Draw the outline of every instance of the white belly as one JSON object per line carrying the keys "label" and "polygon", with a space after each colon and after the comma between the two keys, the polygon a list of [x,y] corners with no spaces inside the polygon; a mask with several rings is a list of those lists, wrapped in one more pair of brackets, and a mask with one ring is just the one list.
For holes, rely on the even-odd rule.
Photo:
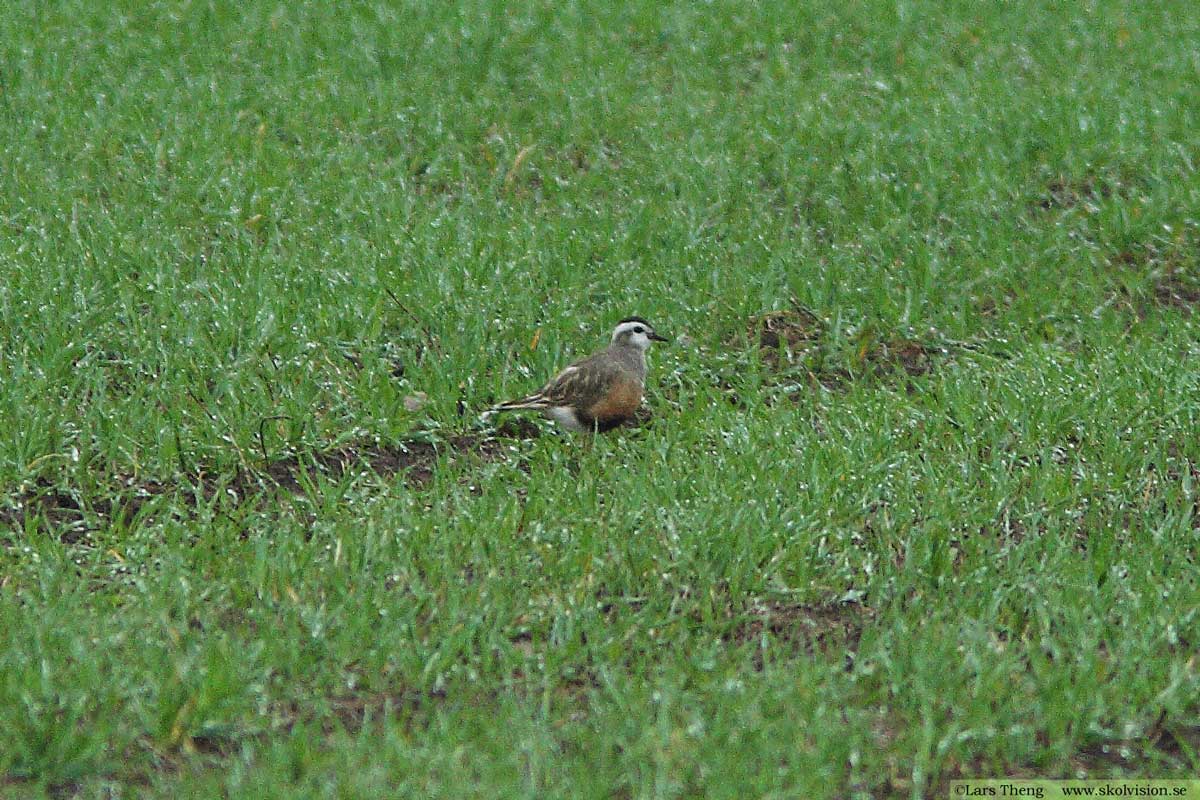
{"label": "white belly", "polygon": [[545,410],[545,414],[566,430],[577,432],[585,431],[585,427],[580,423],[573,409],[569,407],[561,406],[559,407],[552,407]]}

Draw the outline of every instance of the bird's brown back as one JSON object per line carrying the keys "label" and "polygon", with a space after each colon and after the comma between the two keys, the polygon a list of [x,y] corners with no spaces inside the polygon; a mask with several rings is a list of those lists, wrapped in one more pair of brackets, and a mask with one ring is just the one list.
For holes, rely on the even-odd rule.
{"label": "bird's brown back", "polygon": [[541,394],[552,403],[571,407],[591,415],[594,408],[597,413],[611,415],[632,405],[634,411],[640,403],[642,394],[642,382],[639,375],[632,371],[620,361],[613,359],[606,351],[591,356],[569,366],[545,386]]}

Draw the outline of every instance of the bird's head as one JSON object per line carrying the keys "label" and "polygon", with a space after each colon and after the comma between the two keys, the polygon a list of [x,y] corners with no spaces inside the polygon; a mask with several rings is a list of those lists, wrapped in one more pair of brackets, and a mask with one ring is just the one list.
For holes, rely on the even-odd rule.
{"label": "bird's head", "polygon": [[652,325],[644,319],[636,316],[625,318],[619,322],[612,334],[612,345],[629,345],[644,351],[648,349],[652,341],[668,342],[667,338],[657,333]]}

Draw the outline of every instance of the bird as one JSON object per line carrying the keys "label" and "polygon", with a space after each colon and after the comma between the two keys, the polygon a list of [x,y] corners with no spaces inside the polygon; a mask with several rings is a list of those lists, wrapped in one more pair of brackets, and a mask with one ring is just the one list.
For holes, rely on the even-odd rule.
{"label": "bird", "polygon": [[614,329],[608,347],[565,367],[540,390],[523,398],[498,404],[485,413],[485,418],[500,411],[539,410],[569,432],[606,432],[632,418],[642,402],[647,369],[646,354],[652,341],[669,342],[668,338],[660,335],[648,321],[638,315],[621,319]]}

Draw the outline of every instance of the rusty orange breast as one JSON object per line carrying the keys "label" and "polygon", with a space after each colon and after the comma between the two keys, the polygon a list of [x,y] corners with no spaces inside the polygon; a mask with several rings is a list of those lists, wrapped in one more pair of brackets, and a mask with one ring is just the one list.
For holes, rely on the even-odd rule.
{"label": "rusty orange breast", "polygon": [[643,387],[637,380],[630,378],[616,383],[604,396],[585,410],[587,415],[598,422],[620,421],[632,417],[640,405],[643,394]]}

